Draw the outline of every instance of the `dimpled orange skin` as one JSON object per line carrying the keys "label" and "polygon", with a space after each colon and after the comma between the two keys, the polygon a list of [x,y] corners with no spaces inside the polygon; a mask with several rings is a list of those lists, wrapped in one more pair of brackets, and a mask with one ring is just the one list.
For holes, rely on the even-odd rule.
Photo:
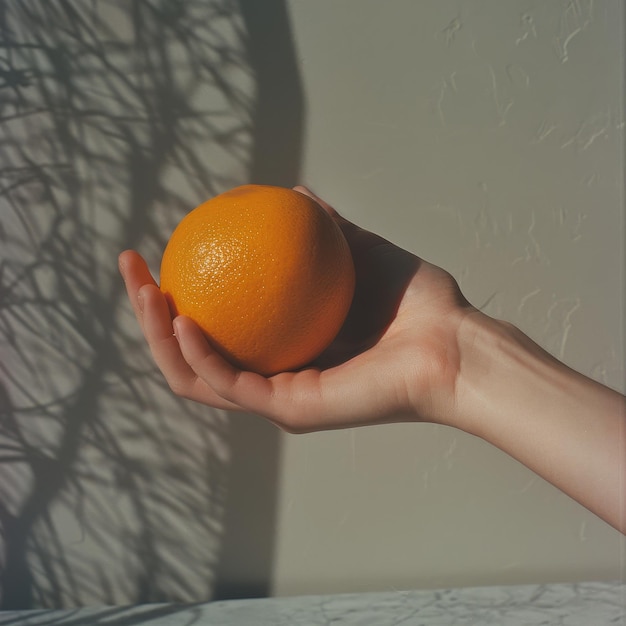
{"label": "dimpled orange skin", "polygon": [[343,324],[353,298],[355,277],[350,249],[340,229],[331,216],[309,197],[294,190],[264,185],[245,185],[220,194],[191,211],[177,226],[166,247],[161,263],[160,286],[175,314],[183,314],[193,319],[207,335],[213,347],[238,367],[268,376],[281,372],[295,370],[311,362],[330,344]]}

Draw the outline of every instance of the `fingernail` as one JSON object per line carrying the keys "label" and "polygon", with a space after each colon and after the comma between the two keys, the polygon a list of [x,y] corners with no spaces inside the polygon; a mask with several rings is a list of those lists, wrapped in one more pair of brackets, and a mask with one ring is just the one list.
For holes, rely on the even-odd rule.
{"label": "fingernail", "polygon": [[140,311],[143,312],[144,308],[144,298],[143,294],[140,290],[137,295],[137,303]]}

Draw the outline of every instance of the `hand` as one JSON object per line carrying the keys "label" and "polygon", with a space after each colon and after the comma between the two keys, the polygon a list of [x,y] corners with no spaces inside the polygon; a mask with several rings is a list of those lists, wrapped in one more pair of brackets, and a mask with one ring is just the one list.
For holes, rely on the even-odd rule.
{"label": "hand", "polygon": [[174,393],[216,408],[249,411],[263,416],[288,432],[305,432],[395,421],[423,420],[454,425],[455,387],[460,365],[457,333],[464,317],[473,310],[465,300],[453,278],[443,270],[422,260],[376,235],[360,228],[344,219],[332,208],[303,187],[295,187],[319,203],[339,224],[351,248],[356,270],[356,292],[348,318],[335,341],[311,366],[296,372],[281,373],[269,378],[234,367],[219,355],[196,324],[184,315],[172,320],[167,302],[151,275],[144,260],[134,251],[122,252],[119,261],[129,298],[154,359]]}
{"label": "hand", "polygon": [[347,320],[335,341],[315,363],[301,371],[281,373],[269,378],[234,367],[219,355],[196,324],[182,315],[173,320],[167,303],[138,253],[129,250],[120,255],[120,267],[133,308],[156,362],[174,393],[217,408],[250,411],[263,416],[288,432],[302,432],[398,421],[427,421],[454,426],[490,442],[543,477],[626,534],[626,504],[623,480],[626,457],[626,397],[573,371],[541,349],[515,327],[490,318],[468,305],[451,275],[342,218],[329,206],[300,186],[297,190],[311,196],[339,223],[350,245],[356,269],[356,293]]}

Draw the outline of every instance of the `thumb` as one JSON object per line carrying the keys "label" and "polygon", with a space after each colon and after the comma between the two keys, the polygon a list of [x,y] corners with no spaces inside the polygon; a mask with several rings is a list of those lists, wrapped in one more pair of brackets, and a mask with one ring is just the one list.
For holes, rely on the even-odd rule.
{"label": "thumb", "polygon": [[332,207],[309,189],[307,187],[298,185],[298,186],[293,187],[293,190],[307,196],[313,200],[318,204],[328,213],[334,218],[339,217],[338,212]]}
{"label": "thumb", "polygon": [[358,226],[341,215],[330,205],[315,194],[305,186],[295,186],[294,190],[307,196],[313,200],[329,214],[334,219],[341,229],[349,244],[352,251],[353,255],[357,255],[361,252],[366,251],[375,246],[382,244],[389,244],[389,242],[383,238]]}

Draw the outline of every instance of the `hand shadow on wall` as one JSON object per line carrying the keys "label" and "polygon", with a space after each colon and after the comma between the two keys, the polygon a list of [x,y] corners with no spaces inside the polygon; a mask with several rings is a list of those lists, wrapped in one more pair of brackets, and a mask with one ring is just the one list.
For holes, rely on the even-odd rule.
{"label": "hand shadow on wall", "polygon": [[130,311],[116,267],[116,255],[125,248],[139,248],[155,268],[171,230],[191,206],[227,188],[247,182],[288,185],[298,183],[304,105],[284,1],[240,0],[50,2],[33,1],[0,3],[0,201],[2,208],[0,287],[0,519],[2,538],[0,591],[3,609],[176,601],[195,602],[214,598],[263,596],[270,592],[280,436],[276,429],[253,416],[225,414],[173,397],[153,364]]}

